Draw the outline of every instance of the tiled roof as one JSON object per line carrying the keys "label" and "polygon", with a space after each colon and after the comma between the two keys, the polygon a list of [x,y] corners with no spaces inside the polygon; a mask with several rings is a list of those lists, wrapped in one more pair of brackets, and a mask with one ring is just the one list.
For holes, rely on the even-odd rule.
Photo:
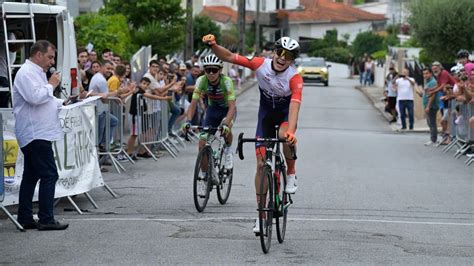
{"label": "tiled roof", "polygon": [[367,12],[346,4],[333,2],[330,0],[300,0],[300,5],[305,7],[301,10],[281,10],[277,13],[279,17],[283,17],[287,16],[290,22],[332,22],[343,23],[363,21],[378,21],[387,19],[383,15]]}
{"label": "tiled roof", "polygon": [[[370,13],[359,9],[352,6],[341,3],[336,3],[329,0],[300,0],[300,5],[305,7],[301,10],[278,10],[278,18],[288,17],[290,23],[295,22],[330,23],[328,22],[339,23],[348,23],[362,21],[382,21],[387,19],[383,15]],[[236,11],[229,7],[225,6],[204,6],[200,15],[205,15],[220,23],[237,23],[237,19],[238,15]],[[251,23],[254,19],[252,15],[248,14],[246,16],[246,23]]]}
{"label": "tiled roof", "polygon": [[[225,6],[204,6],[202,11],[201,11],[200,15],[204,15],[209,17],[213,19],[215,21],[222,23],[237,23],[237,19],[238,15],[236,11],[229,7]],[[251,19],[247,14],[246,19],[246,23],[251,23],[252,21]]]}

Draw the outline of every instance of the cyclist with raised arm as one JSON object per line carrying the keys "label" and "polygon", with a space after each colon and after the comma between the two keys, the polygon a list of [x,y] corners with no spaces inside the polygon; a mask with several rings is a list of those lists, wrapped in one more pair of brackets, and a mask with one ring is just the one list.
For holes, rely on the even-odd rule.
{"label": "cyclist with raised arm", "polygon": [[[283,37],[275,42],[275,50],[272,58],[268,59],[261,57],[256,57],[249,59],[238,54],[234,54],[227,49],[217,44],[214,35],[208,34],[202,38],[202,41],[208,45],[212,50],[221,60],[246,67],[256,71],[256,74],[260,92],[260,103],[256,133],[256,137],[270,138],[275,137],[275,126],[279,124],[279,138],[287,138],[287,143],[283,145],[284,154],[288,168],[287,171],[287,184],[285,188],[285,192],[291,194],[295,193],[297,189],[297,181],[295,169],[295,160],[292,158],[289,146],[295,146],[297,141],[295,135],[302,96],[303,80],[293,65],[294,61],[299,55],[300,47],[297,41],[289,37]],[[257,142],[256,147],[257,171],[255,177],[256,192],[260,191],[260,177],[262,174],[265,157],[266,147],[262,144]],[[259,219],[257,219],[253,231],[259,234]],[[257,193],[257,204],[258,206],[260,197]]]}
{"label": "cyclist with raised arm", "polygon": [[[223,63],[216,55],[212,54],[205,57],[202,63],[206,74],[197,79],[193,93],[192,100],[187,113],[187,121],[183,126],[183,130],[188,130],[195,112],[198,103],[201,98],[207,98],[207,108],[205,113],[203,126],[216,127],[222,126],[222,133],[224,134],[226,146],[224,150],[224,168],[228,170],[233,169],[233,158],[231,148],[233,136],[231,130],[232,125],[236,115],[235,94],[233,82],[231,78],[222,73]],[[207,137],[207,133],[200,133],[199,151],[204,147]],[[202,178],[206,174],[201,170]]]}

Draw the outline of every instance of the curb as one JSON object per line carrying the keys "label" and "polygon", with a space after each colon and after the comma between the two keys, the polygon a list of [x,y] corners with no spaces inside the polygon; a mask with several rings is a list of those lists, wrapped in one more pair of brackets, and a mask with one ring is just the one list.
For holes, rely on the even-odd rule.
{"label": "curb", "polygon": [[[375,108],[376,109],[382,114],[382,116],[386,118],[387,122],[389,122],[392,118],[389,114],[385,112],[385,105],[381,100],[381,99],[374,95],[369,92],[368,88],[376,89],[380,89],[376,87],[366,87],[358,85],[357,85],[353,87],[360,91],[368,98]],[[429,132],[429,128],[427,127],[416,128],[416,127],[412,130],[401,130],[399,125],[395,123],[393,123],[389,125],[394,132],[400,132],[421,133],[425,133]],[[417,122],[422,122],[425,120],[415,120],[415,126]]]}

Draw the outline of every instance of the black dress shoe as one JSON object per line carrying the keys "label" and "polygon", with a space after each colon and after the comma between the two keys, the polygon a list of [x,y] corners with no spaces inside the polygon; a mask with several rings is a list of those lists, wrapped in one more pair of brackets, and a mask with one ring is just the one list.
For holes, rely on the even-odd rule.
{"label": "black dress shoe", "polygon": [[42,231],[53,230],[64,230],[68,228],[69,224],[65,223],[60,223],[59,221],[55,221],[52,223],[48,224],[44,224],[38,223],[38,230]]}
{"label": "black dress shoe", "polygon": [[137,154],[137,157],[146,158],[150,158],[153,156],[149,155],[146,151],[145,153],[139,154],[141,153]]}
{"label": "black dress shoe", "polygon": [[38,228],[38,223],[34,221],[33,222],[25,223],[26,224],[21,224],[21,225],[25,230],[36,229]]}

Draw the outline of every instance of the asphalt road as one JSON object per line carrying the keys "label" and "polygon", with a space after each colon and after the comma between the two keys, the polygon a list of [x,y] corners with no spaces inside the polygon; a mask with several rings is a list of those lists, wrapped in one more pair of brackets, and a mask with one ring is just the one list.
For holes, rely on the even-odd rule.
{"label": "asphalt road", "polygon": [[[235,157],[234,183],[228,204],[222,207],[218,202],[214,190],[204,213],[196,213],[192,197],[192,173],[197,151],[195,144],[189,145],[176,160],[167,155],[156,162],[150,159],[138,161],[135,166],[127,165],[128,171],[123,174],[105,174],[105,180],[121,196],[116,200],[100,188],[91,193],[101,208],[95,211],[82,195],[76,198],[81,208],[88,211],[83,216],[63,210],[71,207],[65,202],[57,208],[58,217],[66,219],[70,224],[70,229],[60,232],[18,231],[6,220],[0,220],[0,264],[231,264],[472,264],[474,254],[474,181],[473,167],[467,168],[458,160],[433,148],[424,147],[423,143],[429,139],[427,134],[394,133],[384,119],[370,104],[363,94],[353,88],[357,81],[336,79],[328,86],[305,86],[297,135],[299,143],[297,167],[299,190],[293,198],[295,203],[290,210],[286,239],[283,244],[278,244],[275,237],[269,254],[263,255],[258,240],[251,231],[256,215],[255,195],[253,178],[255,169],[254,149],[251,144],[245,146],[246,159],[242,161]],[[238,116],[234,132],[252,136],[255,130],[259,91],[253,87],[238,98]]]}

